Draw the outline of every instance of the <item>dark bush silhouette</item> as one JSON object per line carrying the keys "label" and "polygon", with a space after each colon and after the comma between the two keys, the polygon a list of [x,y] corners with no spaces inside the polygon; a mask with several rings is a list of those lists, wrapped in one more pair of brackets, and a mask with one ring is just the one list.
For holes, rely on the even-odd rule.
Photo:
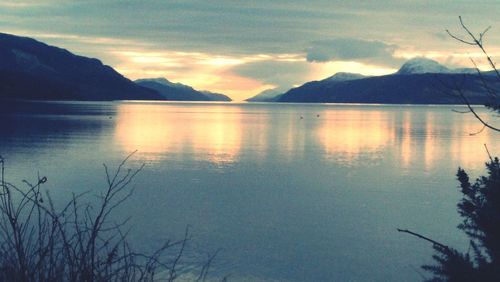
{"label": "dark bush silhouette", "polygon": [[470,253],[462,253],[450,247],[440,244],[433,244],[436,253],[433,257],[436,262],[436,265],[426,265],[422,267],[435,276],[428,281],[500,281],[500,165],[498,157],[486,162],[487,175],[479,177],[474,183],[470,182],[468,174],[461,168],[458,169],[457,175],[463,197],[458,204],[458,211],[463,219],[458,228],[464,231],[470,239]]}
{"label": "dark bush silhouette", "polygon": [[[113,174],[104,164],[107,182],[106,188],[100,195],[96,204],[84,203],[84,194],[73,195],[72,199],[59,210],[53,202],[48,192],[44,192],[42,188],[47,181],[46,177],[39,177],[34,184],[24,181],[26,188],[20,188],[6,181],[4,170],[4,159],[0,157],[0,281],[160,281],[172,281],[179,277],[181,261],[188,239],[188,231],[182,240],[173,242],[167,241],[151,255],[136,252],[130,247],[126,237],[127,233],[122,230],[127,222],[115,223],[109,219],[114,210],[131,196],[133,189],[128,186],[143,166],[136,169],[126,169],[125,165],[130,155],[118,167]],[[206,263],[202,266],[197,280],[201,281],[205,280],[210,264],[214,256],[210,256]]]}
{"label": "dark bush silhouette", "polygon": [[[500,164],[498,158],[492,158],[485,144],[486,150],[490,158],[486,165],[486,175],[478,178],[472,183],[464,169],[458,168],[457,176],[463,197],[458,204],[458,211],[463,220],[459,227],[470,239],[469,251],[464,253],[419,234],[411,231],[398,229],[398,231],[410,234],[433,243],[435,265],[423,265],[422,268],[434,276],[426,281],[500,281]],[[500,96],[492,85],[491,80],[485,79],[488,75],[499,81],[500,74],[493,60],[486,50],[483,44],[483,37],[490,30],[490,26],[476,36],[465,24],[460,16],[459,18],[461,28],[466,33],[464,37],[453,34],[447,30],[450,36],[461,43],[479,48],[492,70],[486,74],[478,69],[477,64],[474,59],[470,59],[481,79],[483,90],[489,97],[489,101],[484,106],[490,109],[495,114],[500,113]],[[459,85],[449,89],[453,94],[461,98],[462,102],[467,106],[468,110],[483,126],[481,130],[472,134],[477,134],[486,129],[496,132],[500,132],[500,127],[492,121],[486,119],[476,111],[465,91]]]}

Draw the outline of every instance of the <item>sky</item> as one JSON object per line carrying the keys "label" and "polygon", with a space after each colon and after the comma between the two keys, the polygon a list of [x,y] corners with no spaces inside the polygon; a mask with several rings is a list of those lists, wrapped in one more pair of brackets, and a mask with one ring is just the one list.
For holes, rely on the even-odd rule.
{"label": "sky", "polygon": [[171,81],[187,84],[199,90],[207,90],[225,94],[236,100],[246,99],[264,90],[276,88],[283,91],[312,80],[319,80],[340,72],[351,72],[369,75],[379,75],[393,73],[407,60],[414,57],[428,57],[450,67],[471,67],[470,57],[477,59],[480,66],[484,65],[479,50],[458,42],[447,35],[446,29],[459,36],[465,36],[458,19],[460,15],[470,29],[478,33],[491,25],[491,29],[485,37],[485,45],[493,58],[500,57],[500,0],[494,0],[432,0],[413,1],[407,0],[350,1],[324,0],[258,0],[233,1],[227,0],[157,0],[145,1],[92,0],[84,1],[50,0],[0,1],[0,32],[32,37],[41,41],[67,49],[76,54],[98,58],[130,79],[165,77]]}

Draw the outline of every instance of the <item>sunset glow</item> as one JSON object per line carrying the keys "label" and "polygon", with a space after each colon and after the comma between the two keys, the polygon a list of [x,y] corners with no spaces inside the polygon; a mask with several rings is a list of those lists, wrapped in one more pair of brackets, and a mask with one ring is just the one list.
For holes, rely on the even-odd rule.
{"label": "sunset glow", "polygon": [[[115,133],[116,142],[121,145],[124,152],[138,151],[140,155],[152,161],[159,161],[159,157],[173,154],[184,153],[190,154],[202,160],[206,160],[217,164],[235,161],[238,156],[242,141],[242,131],[239,122],[238,108],[234,108],[231,116],[235,119],[228,122],[226,118],[227,110],[215,107],[211,108],[209,113],[199,114],[181,114],[169,111],[161,104],[123,104],[118,109]],[[204,123],[195,123],[196,127],[186,127],[182,130],[175,124],[185,122],[190,123],[201,119]]]}
{"label": "sunset glow", "polygon": [[500,59],[500,0],[369,0],[359,1],[333,0],[215,0],[0,0],[0,281],[285,281],[500,281]]}
{"label": "sunset glow", "polygon": [[387,113],[376,111],[336,110],[338,111],[330,111],[324,114],[326,120],[322,126],[318,129],[318,136],[324,147],[326,154],[338,155],[344,158],[349,162],[363,152],[374,152],[384,147],[389,146],[394,142],[395,134],[387,120],[388,118]]}
{"label": "sunset glow", "polygon": [[[186,84],[196,89],[223,93],[238,101],[251,97],[266,89],[277,88],[284,91],[312,80],[319,80],[333,75],[338,72],[349,72],[372,76],[394,73],[408,58],[423,57],[433,59],[448,67],[472,67],[471,57],[481,69],[488,69],[488,63],[481,59],[482,55],[480,51],[452,39],[444,30],[448,29],[454,34],[462,35],[457,17],[464,11],[469,11],[463,18],[473,30],[479,32],[492,24],[492,29],[486,36],[486,47],[492,57],[497,58],[500,54],[500,38],[493,24],[496,17],[494,4],[473,5],[462,1],[448,5],[440,2],[408,4],[412,9],[391,0],[382,5],[372,2],[354,4],[349,2],[309,3],[302,2],[257,4],[252,2],[244,5],[223,1],[218,7],[219,14],[215,17],[210,4],[194,2],[163,4],[156,1],[128,6],[115,1],[93,3],[46,0],[0,3],[0,10],[3,15],[2,32],[28,36],[68,49],[74,53],[98,58],[131,79],[163,77],[171,81]],[[89,22],[87,17],[92,17],[92,24],[76,24]],[[440,12],[428,14],[427,9]],[[33,17],[37,13],[48,16]],[[391,13],[387,13],[386,7],[391,7]],[[142,17],[149,18],[148,22],[143,22]]]}

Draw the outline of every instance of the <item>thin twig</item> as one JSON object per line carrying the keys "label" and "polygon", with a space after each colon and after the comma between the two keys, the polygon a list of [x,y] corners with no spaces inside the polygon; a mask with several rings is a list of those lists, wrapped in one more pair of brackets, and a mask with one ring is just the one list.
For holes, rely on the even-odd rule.
{"label": "thin twig", "polygon": [[486,144],[484,144],[485,149],[491,162],[493,163],[494,161],[492,155],[491,155],[489,150]]}
{"label": "thin twig", "polygon": [[406,229],[400,229],[398,228],[397,230],[398,232],[407,233],[414,236],[432,243],[434,245],[436,245],[444,249],[449,249],[449,247],[434,240],[420,234],[410,231]]}

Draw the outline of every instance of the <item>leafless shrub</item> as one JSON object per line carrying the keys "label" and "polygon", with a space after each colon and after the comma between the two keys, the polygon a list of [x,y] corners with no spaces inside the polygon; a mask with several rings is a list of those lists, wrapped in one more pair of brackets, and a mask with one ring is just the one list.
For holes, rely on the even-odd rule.
{"label": "leafless shrub", "polygon": [[[110,216],[114,210],[131,196],[133,189],[129,185],[136,175],[143,169],[144,165],[136,169],[126,169],[125,164],[133,153],[120,163],[115,172],[111,172],[108,167],[104,165],[107,183],[106,188],[98,198],[97,204],[84,203],[85,193],[75,195],[61,208],[56,208],[48,192],[41,189],[47,181],[47,177],[38,177],[34,184],[24,180],[25,188],[21,188],[5,180],[5,161],[0,155],[0,281],[163,281],[172,281],[178,278],[179,272],[178,268],[189,237],[187,228],[184,239],[172,242],[167,241],[151,255],[134,252],[127,241],[127,232],[122,231],[128,220],[118,223],[111,222]],[[198,280],[204,281],[213,256],[202,268]],[[172,257],[164,254],[168,251],[177,253]]]}
{"label": "leafless shrub", "polygon": [[[463,44],[476,47],[480,50],[488,64],[491,71],[490,79],[487,79],[485,73],[480,70],[475,60],[470,56],[470,60],[474,67],[480,79],[480,82],[485,94],[487,95],[489,101],[484,105],[495,113],[500,113],[500,93],[498,93],[498,84],[500,80],[500,73],[493,59],[487,51],[483,41],[486,34],[491,28],[491,26],[488,27],[483,31],[477,34],[471,31],[469,27],[464,23],[463,18],[459,16],[460,27],[465,35],[458,35],[446,30],[449,36],[454,39]],[[500,126],[494,124],[483,117],[475,110],[463,88],[459,85],[453,85],[448,87],[452,94],[459,97],[463,103],[467,106],[468,110],[483,126],[481,130],[476,133],[483,131],[486,128],[500,133]],[[496,81],[491,81],[495,79],[496,77]]]}

